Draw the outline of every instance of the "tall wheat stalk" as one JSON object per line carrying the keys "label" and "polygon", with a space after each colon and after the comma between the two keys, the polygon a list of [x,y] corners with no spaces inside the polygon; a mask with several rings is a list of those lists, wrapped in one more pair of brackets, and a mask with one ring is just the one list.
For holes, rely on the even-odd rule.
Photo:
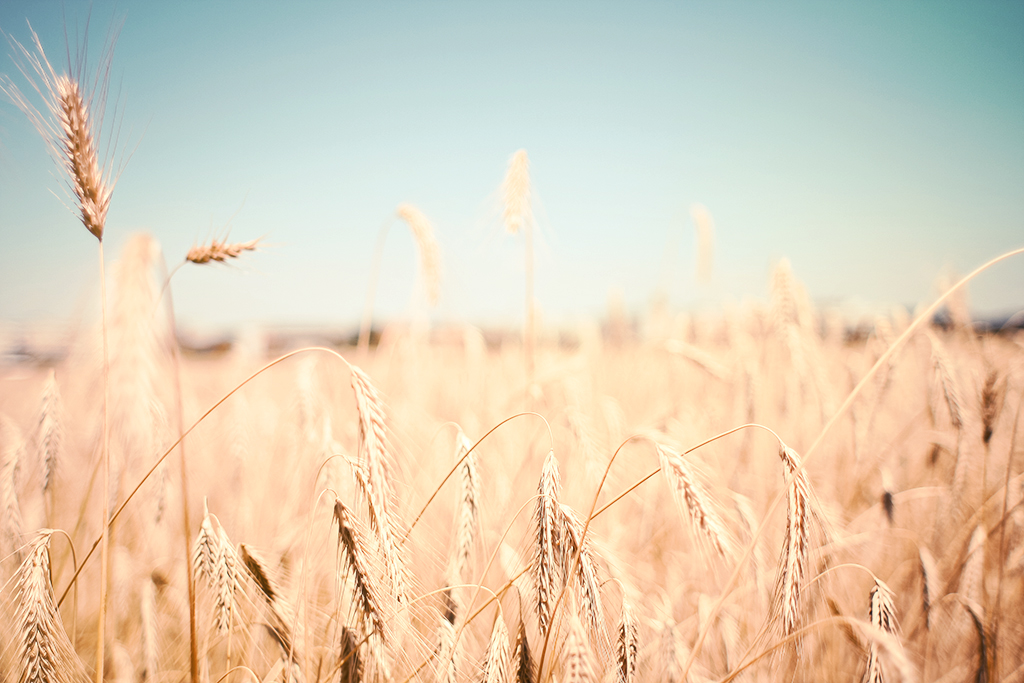
{"label": "tall wheat stalk", "polygon": [[511,159],[501,188],[503,197],[503,220],[508,233],[514,235],[522,229],[524,241],[525,285],[524,354],[525,360],[527,393],[529,397],[533,384],[535,365],[534,361],[535,341],[535,315],[533,269],[533,218],[531,204],[531,191],[529,173],[529,160],[525,149],[520,149],[514,153]]}
{"label": "tall wheat stalk", "polygon": [[[402,203],[396,208],[395,216],[407,224],[412,233],[418,254],[418,262],[419,276],[427,298],[428,305],[435,306],[440,294],[440,255],[433,227],[422,211],[409,203]],[[356,348],[362,353],[368,351],[372,326],[373,307],[385,241],[393,219],[383,224],[380,230],[371,267],[370,281]]]}
{"label": "tall wheat stalk", "polygon": [[103,359],[103,420],[101,457],[103,478],[101,556],[95,682],[102,683],[104,676],[104,649],[109,553],[108,521],[110,517],[109,400],[109,356],[107,335],[106,282],[104,269],[103,238],[108,208],[116,180],[109,164],[105,171],[99,161],[100,126],[94,124],[94,119],[102,121],[114,40],[109,44],[101,57],[96,89],[88,93],[82,85],[80,74],[57,73],[48,60],[37,35],[31,28],[33,51],[12,39],[19,68],[35,92],[44,100],[45,112],[40,111],[8,77],[0,79],[0,88],[26,115],[44,138],[51,153],[64,173],[81,222],[98,241],[98,254],[101,289],[101,316]]}

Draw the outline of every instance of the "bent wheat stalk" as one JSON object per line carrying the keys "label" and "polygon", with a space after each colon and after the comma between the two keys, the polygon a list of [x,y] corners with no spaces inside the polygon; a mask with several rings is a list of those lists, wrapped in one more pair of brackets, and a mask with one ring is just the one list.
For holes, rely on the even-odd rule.
{"label": "bent wheat stalk", "polygon": [[[395,216],[407,224],[412,232],[418,253],[420,277],[427,297],[428,304],[432,306],[436,304],[440,291],[440,256],[432,225],[423,213],[413,205],[403,202],[396,208]],[[381,266],[385,241],[394,219],[389,219],[380,228],[373,258],[366,302],[360,326],[357,348],[361,355],[368,351],[372,327],[373,307],[377,282]]]}

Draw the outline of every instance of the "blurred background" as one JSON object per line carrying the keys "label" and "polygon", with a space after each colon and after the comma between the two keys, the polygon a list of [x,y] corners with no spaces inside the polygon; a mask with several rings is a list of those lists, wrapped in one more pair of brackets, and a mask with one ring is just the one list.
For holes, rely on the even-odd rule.
{"label": "blurred background", "polygon": [[[171,280],[180,329],[198,337],[228,335],[254,326],[323,328],[354,334],[365,304],[375,241],[402,201],[417,206],[433,224],[443,261],[439,304],[429,311],[417,286],[416,250],[406,227],[393,224],[384,249],[373,320],[383,322],[429,317],[433,324],[464,323],[517,330],[523,319],[523,240],[502,227],[500,184],[513,151],[529,151],[536,223],[536,300],[542,324],[553,328],[606,318],[610,306],[638,317],[656,301],[675,311],[714,311],[767,297],[771,269],[785,256],[815,303],[855,318],[933,300],[940,283],[1024,242],[1024,4],[1018,2],[710,3],[467,3],[67,2],[0,3],[0,27],[6,35],[0,71],[27,92],[10,40],[29,45],[33,28],[58,71],[87,46],[89,74],[116,32],[102,148],[119,175],[107,222],[107,259],[113,260],[130,233],[147,230],[159,242],[170,269],[198,242],[262,240],[260,249],[231,264],[183,268]],[[8,337],[89,320],[99,291],[94,240],[68,208],[62,179],[41,138],[21,111],[0,100],[0,326]],[[1024,307],[1024,268],[1010,260],[970,285],[971,312],[978,319],[1005,320]],[[706,206],[714,225],[714,261],[709,282],[698,282],[693,204]]]}

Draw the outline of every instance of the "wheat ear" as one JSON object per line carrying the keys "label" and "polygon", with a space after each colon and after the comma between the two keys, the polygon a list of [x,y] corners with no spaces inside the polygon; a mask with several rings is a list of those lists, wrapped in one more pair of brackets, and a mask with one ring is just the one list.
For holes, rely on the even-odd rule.
{"label": "wheat ear", "polygon": [[[876,578],[870,593],[869,617],[871,625],[888,635],[895,635],[898,629],[895,613],[894,595],[890,588],[883,582]],[[880,658],[879,646],[877,641],[873,639],[870,643],[865,675],[862,679],[863,683],[883,683],[884,681]]]}
{"label": "wheat ear", "polygon": [[38,451],[43,470],[42,491],[44,495],[50,491],[61,458],[63,446],[63,433],[62,404],[58,387],[55,376],[55,372],[51,369],[44,384],[38,424]]}
{"label": "wheat ear", "polygon": [[510,647],[508,631],[502,615],[498,614],[495,618],[487,648],[485,652],[482,668],[481,683],[507,683],[510,679]]}
{"label": "wheat ear", "polygon": [[16,677],[19,683],[77,683],[86,679],[81,664],[65,631],[54,601],[50,576],[49,541],[53,530],[42,529],[29,545],[27,555],[17,571],[17,635]]}
{"label": "wheat ear", "polygon": [[580,559],[576,564],[576,577],[582,604],[587,616],[588,626],[595,635],[604,633],[600,583],[592,546],[589,539],[583,537],[584,525],[582,521],[570,507],[563,504],[558,508],[561,525],[561,574],[569,581],[569,575],[573,568],[571,564],[578,554]]}
{"label": "wheat ear", "polygon": [[562,542],[560,530],[558,497],[560,486],[560,480],[557,461],[553,450],[547,454],[541,473],[534,522],[536,531],[534,553],[533,570],[537,594],[536,605],[541,636],[546,638],[553,616],[551,612],[560,587],[559,561],[558,556]]}
{"label": "wheat ear", "polygon": [[16,425],[6,416],[0,415],[0,515],[0,552],[2,557],[13,553],[19,562],[23,559],[22,539],[23,531],[23,522],[17,494],[17,482],[20,466],[20,455],[22,447],[22,437]]}
{"label": "wheat ear", "polygon": [[195,579],[205,578],[212,587],[215,580],[215,565],[217,554],[217,534],[213,527],[206,500],[204,498],[204,515],[193,547],[192,558]]}
{"label": "wheat ear", "polygon": [[259,238],[250,241],[230,243],[214,238],[207,244],[199,244],[191,246],[186,256],[186,261],[198,264],[205,264],[211,262],[224,262],[237,258],[244,252],[257,250],[261,239]]}
{"label": "wheat ear", "polygon": [[931,410],[934,416],[938,412],[936,404],[940,397],[944,401],[948,411],[951,424],[959,431],[963,426],[963,399],[959,384],[953,370],[953,366],[943,344],[934,333],[928,330],[927,335],[931,345],[933,373],[932,400]]}
{"label": "wheat ear", "polygon": [[700,481],[686,460],[670,451],[661,444],[657,444],[661,468],[680,510],[686,512],[690,520],[696,538],[705,540],[721,557],[732,558],[735,554],[736,544],[724,523],[720,507]]}
{"label": "wheat ear", "polygon": [[594,670],[591,654],[583,627],[579,620],[574,618],[571,623],[568,637],[564,649],[563,660],[564,680],[568,683],[589,683],[597,680]]}
{"label": "wheat ear", "polygon": [[795,633],[799,619],[799,607],[800,593],[807,577],[810,539],[810,485],[802,469],[798,454],[791,448],[784,446],[780,449],[780,456],[785,464],[789,481],[787,485],[787,524],[779,570],[773,601],[773,612],[779,617],[783,637]]}
{"label": "wheat ear", "polygon": [[520,621],[512,657],[513,677],[514,683],[534,683],[536,678],[535,669],[528,640],[525,624],[521,619]]}
{"label": "wheat ear", "polygon": [[456,524],[456,541],[452,550],[453,555],[450,561],[454,583],[465,583],[472,558],[473,545],[479,526],[479,506],[480,484],[475,451],[470,451],[472,443],[460,429],[456,438],[455,461],[463,460],[459,467],[461,474],[461,487]]}
{"label": "wheat ear", "polygon": [[339,528],[338,550],[340,562],[339,571],[342,585],[350,578],[352,582],[352,600],[356,607],[357,619],[365,630],[374,632],[379,638],[384,639],[384,620],[380,604],[379,592],[375,586],[369,570],[367,558],[368,549],[357,521],[342,501],[336,499],[334,507],[334,516]]}
{"label": "wheat ear", "polygon": [[353,629],[344,625],[341,630],[339,654],[341,665],[340,677],[338,683],[362,683],[364,671],[363,662],[359,652],[359,638]]}
{"label": "wheat ear", "polygon": [[291,626],[293,619],[293,615],[289,605],[285,601],[274,581],[268,572],[265,561],[254,551],[244,543],[239,546],[243,563],[267,605],[270,613],[270,618],[266,625],[269,633],[277,641],[283,652],[283,656],[293,663],[302,660]]}
{"label": "wheat ear", "polygon": [[406,570],[398,546],[391,507],[391,487],[388,473],[390,456],[384,416],[384,404],[368,376],[356,366],[350,365],[352,386],[356,402],[359,424],[360,439],[359,448],[360,465],[367,478],[364,482],[367,504],[370,509],[371,527],[377,538],[379,551],[382,556],[392,592],[400,604],[405,601]]}
{"label": "wheat ear", "polygon": [[631,605],[624,599],[621,608],[620,619],[617,630],[617,665],[618,683],[632,683],[636,673],[638,649],[638,626]]}
{"label": "wheat ear", "polygon": [[922,608],[924,612],[926,621],[926,629],[931,627],[931,606],[938,600],[941,583],[939,579],[937,563],[929,550],[923,545],[918,547],[919,555],[919,567],[922,579]]}

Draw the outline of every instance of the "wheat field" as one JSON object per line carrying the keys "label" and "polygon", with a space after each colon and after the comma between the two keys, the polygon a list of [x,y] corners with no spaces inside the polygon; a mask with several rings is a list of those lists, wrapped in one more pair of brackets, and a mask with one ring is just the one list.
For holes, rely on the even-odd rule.
{"label": "wheat field", "polygon": [[[54,72],[38,47],[24,52],[50,101],[42,113],[26,104],[65,173],[83,225],[99,244],[103,318],[71,338],[60,361],[0,368],[0,678],[5,681],[645,681],[1008,681],[1024,679],[1024,520],[1020,425],[1024,352],[1022,332],[976,330],[957,287],[916,315],[901,309],[856,329],[836,314],[818,310],[785,259],[773,270],[770,300],[712,316],[650,310],[638,324],[619,316],[572,331],[545,329],[533,311],[531,248],[527,248],[525,322],[522,334],[486,335],[469,325],[433,330],[386,325],[376,340],[365,323],[360,342],[255,354],[241,347],[215,353],[189,353],[179,344],[164,257],[154,238],[136,234],[104,273],[103,234],[116,176],[97,162],[89,105],[73,78]],[[504,185],[508,231],[530,233],[528,157],[519,151]],[[430,223],[414,206],[397,210],[419,244],[425,288],[435,299],[439,262]],[[220,239],[166,259],[193,268],[228,263],[261,246],[258,239],[233,244]],[[712,252],[710,213],[700,206],[702,252]]]}

